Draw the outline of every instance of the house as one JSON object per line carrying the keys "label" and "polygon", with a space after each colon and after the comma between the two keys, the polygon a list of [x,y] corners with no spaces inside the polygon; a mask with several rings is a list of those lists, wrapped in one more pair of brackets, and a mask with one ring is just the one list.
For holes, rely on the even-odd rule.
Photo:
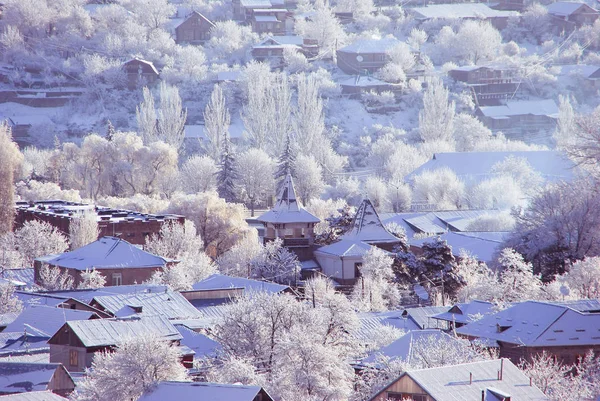
{"label": "house", "polygon": [[548,13],[552,18],[554,24],[561,30],[572,31],[584,25],[593,25],[600,15],[599,11],[582,2],[558,1],[547,6]]}
{"label": "house", "polygon": [[553,69],[559,69],[557,77],[562,85],[571,90],[580,90],[594,92],[600,89],[600,65],[593,65],[575,64],[573,65],[566,65],[554,66]]}
{"label": "house", "polygon": [[242,21],[246,21],[250,19],[254,10],[261,9],[268,9],[273,8],[272,0],[232,0],[233,12],[233,16],[235,20]]}
{"label": "house", "polygon": [[215,25],[208,18],[196,11],[192,11],[180,24],[175,27],[175,42],[178,44],[189,43],[187,44],[197,45],[202,44],[209,40],[211,35],[211,31]]}
{"label": "house", "polygon": [[78,310],[66,309],[57,307],[41,306],[31,306],[24,309],[16,318],[16,319],[6,326],[5,332],[14,332],[36,334],[45,336],[49,339],[66,321],[95,319],[100,318],[96,313]]}
{"label": "house", "polygon": [[455,3],[453,4],[435,4],[422,7],[407,8],[407,13],[420,22],[435,20],[454,20],[458,19],[463,20],[485,20],[490,22],[496,29],[501,30],[507,27],[509,17],[518,17],[519,13],[512,11],[495,10],[482,3]]}
{"label": "house", "polygon": [[409,399],[415,401],[453,401],[457,400],[506,401],[535,401],[550,400],[533,384],[528,376],[508,360],[504,359],[477,362],[404,372],[396,379],[370,398],[370,401],[401,400]]}
{"label": "house", "polygon": [[572,364],[576,362],[578,357],[585,355],[589,350],[600,352],[600,337],[597,332],[600,325],[600,309],[597,304],[594,309],[590,310],[583,304],[583,309],[577,304],[554,303],[537,301],[526,301],[511,306],[506,309],[486,316],[456,329],[458,335],[471,339],[480,339],[484,342],[489,343],[496,342],[499,347],[500,357],[506,357],[517,363],[522,359],[529,359],[533,356],[544,351],[554,356],[565,364]]}
{"label": "house", "polygon": [[248,386],[233,384],[225,384],[193,382],[176,382],[164,381],[159,383],[151,389],[144,393],[138,401],[204,400],[221,401],[273,401],[273,399],[261,386]]}
{"label": "house", "polygon": [[320,222],[320,219],[308,212],[302,205],[296,194],[291,174],[288,173],[283,183],[279,192],[276,204],[272,209],[259,216],[256,220],[262,223],[265,228],[264,242],[266,243],[274,240],[278,238],[282,239],[284,246],[295,252],[300,260],[312,259],[312,253],[310,250],[314,243],[314,228],[316,224]]}
{"label": "house", "polygon": [[448,322],[450,329],[457,328],[465,325],[479,319],[481,317],[493,313],[494,309],[494,305],[493,303],[485,301],[474,300],[468,303],[458,303],[454,305],[446,312],[432,316],[432,318]]}
{"label": "house", "polygon": [[388,51],[401,42],[393,37],[388,37],[379,39],[360,39],[336,51],[337,59],[337,66],[345,73],[351,75],[356,75],[372,73],[382,68],[389,60]]}
{"label": "house", "polygon": [[258,34],[269,33],[277,35],[285,35],[286,31],[286,21],[288,16],[288,12],[286,9],[276,8],[272,8],[268,9],[253,9],[249,20],[253,31]]}
{"label": "house", "polygon": [[512,68],[501,66],[462,66],[448,71],[448,75],[456,81],[465,83],[473,98],[476,105],[491,105],[499,99],[504,100],[512,97],[518,91],[520,82],[517,76],[517,70]]}
{"label": "house", "polygon": [[[182,336],[166,317],[160,316],[148,316],[126,319],[102,319],[79,321],[68,321],[47,341],[50,346],[50,362],[61,363],[71,372],[81,372],[91,366],[95,352],[110,350],[125,339],[149,334],[157,336],[178,345]],[[192,361],[193,353],[182,355],[184,363]]]}
{"label": "house", "polygon": [[447,168],[454,172],[467,186],[471,186],[494,176],[493,169],[497,163],[505,161],[510,157],[521,158],[526,160],[533,170],[540,174],[545,183],[553,183],[563,181],[570,181],[574,175],[575,164],[561,151],[501,151],[499,152],[463,152],[437,153],[427,162],[406,176],[405,181],[412,184],[416,176],[426,171],[432,171],[443,168]]}
{"label": "house", "polygon": [[75,384],[72,378],[62,364],[58,363],[34,363],[12,362],[0,362],[0,395],[38,391],[50,391],[61,396],[67,396],[74,390]]}
{"label": "house", "polygon": [[380,93],[386,91],[398,91],[400,87],[399,85],[389,83],[368,75],[357,75],[350,77],[345,77],[337,82],[340,86],[343,94],[346,94],[353,98],[358,98],[362,94],[368,92],[373,92]]}
{"label": "house", "polygon": [[349,284],[354,284],[360,275],[360,268],[365,254],[374,246],[389,252],[393,251],[396,246],[400,245],[401,241],[387,230],[381,221],[373,205],[369,199],[364,199],[358,208],[350,230],[342,235],[339,241],[319,248],[314,251],[314,255],[322,270],[323,274],[344,285]]}
{"label": "house", "polygon": [[106,278],[106,286],[116,286],[139,283],[149,280],[154,273],[163,269],[176,262],[144,251],[122,239],[114,237],[103,237],[98,240],[75,250],[58,255],[50,255],[46,257],[37,258],[34,262],[34,272],[36,284],[40,282],[40,270],[44,264],[53,267],[57,267],[66,272],[72,277],[76,286],[82,281],[81,273],[94,268]]}
{"label": "house", "polygon": [[[440,239],[444,241],[451,247],[454,258],[461,258],[464,251],[479,261],[489,264],[495,261],[497,253],[501,248],[507,233],[489,232],[447,232],[437,236]],[[437,237],[429,237],[423,238],[413,239],[409,241],[410,248],[413,253],[417,255],[421,255],[423,245],[431,242]]]}
{"label": "house", "polygon": [[183,216],[168,214],[148,214],[127,210],[104,207],[92,204],[55,200],[44,200],[42,201],[28,202],[22,201],[16,202],[15,229],[21,228],[26,221],[44,221],[55,227],[65,235],[69,235],[71,222],[85,213],[95,214],[99,230],[99,237],[107,236],[122,237],[130,243],[138,245],[145,245],[147,238],[154,234],[158,234],[164,224],[178,223],[182,225],[185,221]]}
{"label": "house", "polygon": [[145,86],[152,86],[159,78],[159,72],[151,61],[141,60],[143,59],[134,58],[124,63],[122,67],[125,72],[127,79],[127,87],[131,90]]}
{"label": "house", "polygon": [[68,401],[68,399],[53,393],[49,391],[31,391],[33,392],[18,393],[7,395],[2,396],[2,401]]}
{"label": "house", "polygon": [[315,40],[305,39],[299,36],[275,36],[268,36],[260,42],[253,46],[251,53],[254,59],[258,61],[269,61],[273,65],[278,66],[282,65],[285,49],[289,49],[304,54],[309,57],[317,56],[318,50],[318,45]]}
{"label": "house", "polygon": [[553,100],[534,100],[532,101],[507,101],[504,105],[488,106],[478,106],[475,112],[475,116],[486,126],[493,131],[501,131],[505,132],[516,131],[516,132],[546,130],[553,130],[556,125],[558,117],[558,107]]}

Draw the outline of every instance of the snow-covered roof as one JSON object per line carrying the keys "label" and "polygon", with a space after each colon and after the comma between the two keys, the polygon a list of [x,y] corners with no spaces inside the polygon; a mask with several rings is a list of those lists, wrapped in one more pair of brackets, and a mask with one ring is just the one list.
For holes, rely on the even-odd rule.
{"label": "snow-covered roof", "polygon": [[305,210],[300,201],[296,196],[293,180],[291,174],[288,173],[283,183],[275,205],[271,210],[263,214],[256,219],[258,221],[270,223],[316,223],[320,222],[320,219]]}
{"label": "snow-covered roof", "polygon": [[572,14],[584,5],[587,9],[588,8],[587,4],[582,2],[564,1],[559,1],[554,3],[553,3],[546,6],[549,14],[560,16],[568,16]]}
{"label": "snow-covered roof", "polygon": [[329,254],[331,255],[349,257],[353,256],[357,257],[361,257],[365,255],[373,246],[361,241],[347,240],[343,239],[333,243],[319,248],[314,251],[317,253]]}
{"label": "snow-covered roof", "polygon": [[29,302],[35,304],[45,304],[51,306],[57,305],[51,299],[51,298],[68,300],[66,299],[72,299],[89,304],[94,297],[107,295],[145,293],[150,293],[165,292],[168,286],[160,285],[138,284],[128,285],[104,287],[95,289],[79,289],[41,292],[34,293],[18,292],[19,298],[25,302]]}
{"label": "snow-covered roof", "polygon": [[32,391],[30,392],[21,393],[6,395],[2,395],[2,401],[68,401],[68,399],[60,396],[50,391]]}
{"label": "snow-covered roof", "polygon": [[385,86],[391,86],[392,84],[386,82],[378,79],[372,76],[357,75],[351,77],[345,78],[337,82],[340,86],[353,87],[364,87]]}
{"label": "snow-covered roof", "polygon": [[415,7],[406,10],[418,19],[433,19],[478,18],[488,18],[507,17],[518,16],[520,13],[513,11],[503,11],[493,9],[482,3],[460,3],[456,4],[434,4],[423,7]]}
{"label": "snow-covered roof", "polygon": [[271,397],[259,386],[249,386],[230,384],[202,383],[203,382],[174,382],[164,381],[159,383],[140,397],[138,401],[155,401],[178,400],[237,401],[253,401],[261,391],[268,396],[263,398],[263,401],[270,401]]}
{"label": "snow-covered roof", "polygon": [[401,241],[387,230],[381,221],[372,203],[369,199],[364,199],[358,208],[352,224],[352,228],[341,236],[341,239],[344,239],[354,241],[361,241],[373,244],[390,243],[398,243]]}
{"label": "snow-covered roof", "polygon": [[355,331],[352,334],[357,340],[363,343],[371,343],[373,340],[372,336],[374,332],[380,331],[382,326],[388,326],[407,331],[415,330],[419,330],[421,329],[415,321],[409,318],[403,317],[403,310],[394,310],[396,311],[378,312],[370,312],[358,313],[360,327]]}
{"label": "snow-covered roof", "polygon": [[[503,242],[500,240],[492,240],[474,236],[465,235],[465,233],[452,232],[448,232],[437,236],[444,241],[451,247],[453,255],[459,256],[463,249],[478,260],[488,263],[494,260],[496,252]],[[413,239],[410,242],[410,246],[421,247],[426,243],[434,241],[436,237],[429,237],[431,238]]]}
{"label": "snow-covered roof", "polygon": [[[124,340],[148,334],[153,334],[165,339],[174,341],[181,340],[182,336],[172,323],[166,318],[162,316],[146,316],[141,318],[121,319],[100,319],[77,321],[70,321],[66,323],[83,344],[86,347],[110,346],[115,345]],[[52,337],[48,343],[54,343]]]}
{"label": "snow-covered roof", "polygon": [[384,356],[390,358],[390,360],[399,358],[406,362],[410,362],[412,355],[412,348],[415,341],[425,341],[428,339],[432,338],[436,340],[444,340],[449,342],[456,341],[456,339],[445,333],[437,329],[426,329],[422,330],[416,330],[410,331],[390,344],[375,351],[366,358],[361,361],[361,364],[377,364],[377,361],[380,356]]}
{"label": "snow-covered roof", "polygon": [[292,45],[303,46],[304,40],[301,36],[293,35],[288,35],[280,36],[274,35],[270,35],[258,43],[258,45],[268,46],[272,42],[279,45]]}
{"label": "snow-covered roof", "polygon": [[514,305],[497,313],[488,315],[477,321],[472,322],[457,329],[457,333],[468,336],[484,338],[509,343],[532,347],[579,346],[600,345],[600,336],[598,336],[598,327],[600,327],[600,313],[589,313],[581,312],[563,305],[537,301],[526,301]]}
{"label": "snow-covered roof", "polygon": [[149,293],[121,294],[107,295],[94,297],[91,303],[94,306],[99,306],[110,313],[114,316],[123,317],[134,315],[140,313],[150,315],[160,315],[170,319],[187,319],[200,318],[201,314],[193,306],[181,293],[168,290],[163,292]]}
{"label": "snow-covered roof", "polygon": [[279,21],[276,16],[268,15],[254,15],[254,18],[256,22],[279,22]]}
{"label": "snow-covered roof", "polygon": [[[596,78],[594,74],[600,71],[600,66],[596,65],[573,64],[575,65],[563,65],[553,67],[559,69],[558,76],[564,76],[579,75],[585,78],[592,79],[600,79],[600,76]],[[591,76],[594,75],[594,77]]]}
{"label": "snow-covered roof", "polygon": [[0,276],[4,279],[25,283],[26,286],[31,287],[34,285],[34,268],[19,268],[17,269],[4,269],[0,272]]}
{"label": "snow-covered roof", "polygon": [[67,321],[80,320],[89,320],[96,313],[86,311],[76,310],[56,307],[42,306],[32,306],[34,307],[25,308],[14,321],[7,325],[5,332],[18,332],[22,333],[26,331],[31,334],[35,330],[37,334],[41,334],[50,337]]}
{"label": "snow-covered roof", "polygon": [[412,181],[414,177],[426,171],[432,171],[446,167],[453,171],[459,178],[467,184],[472,184],[492,177],[492,169],[498,162],[502,162],[508,157],[524,158],[534,170],[540,174],[547,182],[555,182],[563,180],[570,180],[573,176],[573,170],[576,166],[563,152],[551,150],[553,151],[518,151],[496,152],[467,152],[435,153],[433,158],[405,177],[406,181]]}
{"label": "snow-covered roof", "polygon": [[[533,401],[550,400],[534,385],[530,385],[530,378],[526,375],[507,359],[501,360],[491,360],[439,367],[405,372],[393,382],[407,375],[418,384],[433,400],[440,401],[471,400],[496,401],[508,399],[523,401]],[[370,399],[376,399],[378,395],[388,390],[389,385]],[[501,380],[497,379],[499,370],[502,375]]]}
{"label": "snow-covered roof", "polygon": [[359,39],[351,44],[344,47],[338,50],[339,52],[348,53],[359,54],[363,54],[384,53],[393,47],[401,42],[397,39],[393,37],[387,37],[379,39]]}
{"label": "snow-covered roof", "polygon": [[166,265],[167,260],[163,258],[144,251],[122,239],[115,237],[105,236],[96,241],[70,252],[64,253],[54,258],[47,261],[48,264],[70,269],[83,270],[95,268],[100,269],[110,269],[162,267]]}
{"label": "snow-covered roof", "polygon": [[[57,369],[64,369],[60,363],[33,363],[11,362],[0,362],[0,394],[21,392],[38,391],[48,390],[48,385],[54,374]],[[65,370],[67,376],[68,374]]]}
{"label": "snow-covered roof", "polygon": [[550,99],[546,99],[544,100],[512,101],[508,101],[505,105],[493,106],[480,106],[479,109],[484,116],[492,118],[526,115],[530,115],[547,116],[557,118],[558,116],[558,107],[554,101]]}
{"label": "snow-covered roof", "polygon": [[219,274],[214,274],[192,286],[192,290],[213,290],[237,288],[242,288],[246,292],[254,291],[255,292],[263,291],[271,294],[278,293],[288,290],[288,286],[283,285],[266,281],[261,281],[239,277],[235,277]]}
{"label": "snow-covered roof", "polygon": [[210,356],[215,356],[222,348],[221,344],[215,341],[203,334],[194,331],[186,327],[180,325],[176,325],[177,329],[182,336],[180,343],[190,348],[195,353],[194,358],[199,359]]}
{"label": "snow-covered roof", "polygon": [[271,8],[273,3],[269,0],[240,0],[240,3],[241,7],[248,8]]}
{"label": "snow-covered roof", "polygon": [[477,300],[474,300],[468,303],[458,303],[452,306],[452,308],[447,312],[432,316],[435,319],[444,320],[449,322],[453,322],[465,324],[473,321],[476,315],[486,315],[492,313],[494,305],[490,302]]}

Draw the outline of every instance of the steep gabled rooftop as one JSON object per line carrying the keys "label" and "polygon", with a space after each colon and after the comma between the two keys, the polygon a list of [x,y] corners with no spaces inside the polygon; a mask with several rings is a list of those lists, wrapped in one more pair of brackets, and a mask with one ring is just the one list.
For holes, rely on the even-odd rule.
{"label": "steep gabled rooftop", "polygon": [[297,198],[291,174],[288,173],[281,187],[275,206],[269,211],[263,214],[256,219],[259,221],[269,223],[316,223],[320,222],[320,219],[305,210],[301,203]]}
{"label": "steep gabled rooftop", "polygon": [[356,241],[361,241],[374,244],[383,243],[396,243],[401,241],[389,232],[382,223],[372,203],[369,199],[364,199],[360,206],[358,208],[350,230],[341,236],[341,239]]}

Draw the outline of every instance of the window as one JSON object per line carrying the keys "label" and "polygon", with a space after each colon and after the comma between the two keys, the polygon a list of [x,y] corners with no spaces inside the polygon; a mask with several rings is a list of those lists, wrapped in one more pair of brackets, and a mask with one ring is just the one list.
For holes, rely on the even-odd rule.
{"label": "window", "polygon": [[74,350],[70,350],[69,353],[69,362],[70,366],[77,366],[78,364],[78,351]]}
{"label": "window", "polygon": [[112,276],[112,285],[114,286],[118,286],[122,285],[122,273],[113,273]]}
{"label": "window", "polygon": [[388,400],[397,401],[409,400],[418,401],[427,401],[427,396],[424,394],[399,393],[397,393],[387,392],[387,398]]}
{"label": "window", "polygon": [[361,276],[360,268],[362,267],[362,263],[360,262],[358,262],[354,264],[355,275],[355,279],[356,278],[362,277]]}

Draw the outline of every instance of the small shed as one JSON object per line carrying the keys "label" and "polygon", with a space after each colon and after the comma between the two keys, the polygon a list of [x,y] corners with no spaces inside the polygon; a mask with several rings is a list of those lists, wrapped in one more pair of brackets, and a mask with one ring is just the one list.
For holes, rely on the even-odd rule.
{"label": "small shed", "polygon": [[49,391],[64,396],[68,395],[75,389],[75,384],[72,378],[62,364],[58,363],[33,363],[11,362],[0,362],[0,395],[38,391]]}

